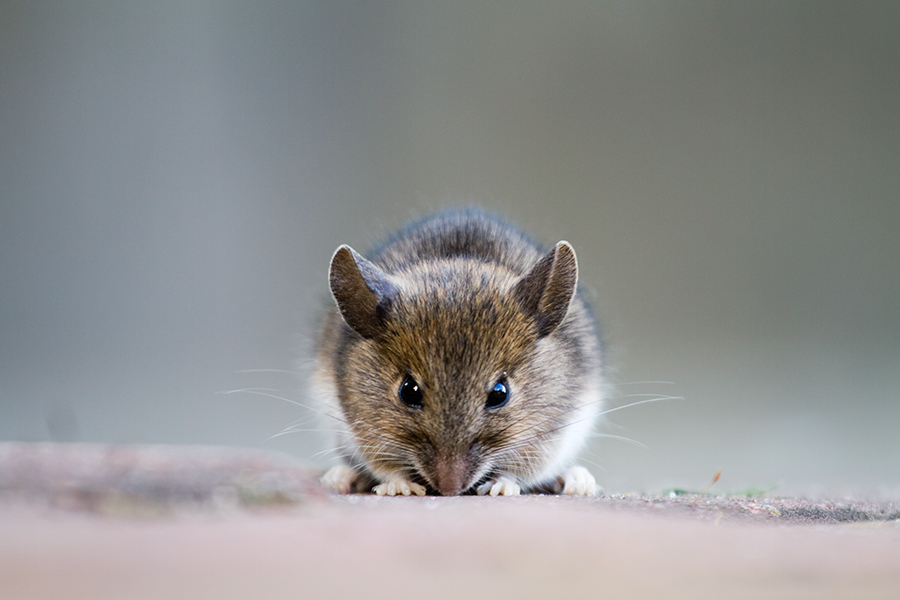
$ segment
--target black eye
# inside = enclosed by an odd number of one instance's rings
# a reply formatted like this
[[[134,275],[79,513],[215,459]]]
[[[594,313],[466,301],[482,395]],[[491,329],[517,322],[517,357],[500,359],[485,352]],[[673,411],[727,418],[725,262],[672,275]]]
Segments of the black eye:
[[[488,394],[488,395],[485,407],[489,409],[499,408],[507,403],[509,396],[509,390],[505,378],[500,380],[496,383]]]
[[[398,394],[402,402],[406,405],[413,408],[421,408],[423,399],[421,389],[419,385],[410,375],[404,378],[398,391]]]

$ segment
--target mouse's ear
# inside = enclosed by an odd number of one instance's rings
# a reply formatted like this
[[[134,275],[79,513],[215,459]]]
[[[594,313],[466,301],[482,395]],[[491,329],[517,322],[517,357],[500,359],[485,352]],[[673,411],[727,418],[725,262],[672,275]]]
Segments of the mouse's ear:
[[[393,284],[382,270],[346,245],[342,245],[336,251],[331,261],[330,272],[330,287],[345,322],[354,330],[365,338],[373,338],[379,331],[386,317],[390,303],[398,292],[398,288]]]
[[[539,337],[546,336],[556,329],[566,316],[576,288],[577,280],[577,263],[574,250],[568,242],[560,241],[555,247],[535,264],[513,287],[513,294],[525,313],[536,321]]]

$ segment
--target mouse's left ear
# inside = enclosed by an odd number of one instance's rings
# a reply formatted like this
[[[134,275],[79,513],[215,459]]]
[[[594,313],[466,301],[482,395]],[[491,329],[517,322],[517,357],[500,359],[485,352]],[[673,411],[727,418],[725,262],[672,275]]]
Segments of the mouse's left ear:
[[[525,314],[533,318],[537,325],[539,337],[543,337],[553,332],[565,318],[574,295],[578,279],[576,255],[572,247],[567,241],[560,241],[556,246],[533,266],[514,286],[512,292]]]
[[[341,245],[332,258],[329,276],[331,290],[345,322],[355,331],[365,338],[373,338],[378,334],[386,318],[390,304],[397,294],[399,290],[383,271],[347,245]]]

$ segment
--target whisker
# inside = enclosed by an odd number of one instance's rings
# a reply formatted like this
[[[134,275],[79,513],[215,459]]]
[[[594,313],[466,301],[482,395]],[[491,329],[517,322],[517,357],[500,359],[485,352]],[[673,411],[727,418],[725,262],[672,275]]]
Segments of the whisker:
[[[619,410],[643,404],[668,400],[683,400],[683,397],[675,396],[659,396],[634,402],[613,408],[601,412],[596,416],[602,416]]]
[[[619,436],[611,434],[598,433],[594,433],[591,437],[603,438],[607,438],[622,441],[646,449],[650,449],[647,445],[640,442],[636,440],[622,436]]]
[[[587,417],[568,422],[544,431],[539,431],[550,422],[550,418],[530,426],[517,434],[523,435],[530,431],[536,431],[535,437],[540,441],[549,441],[548,436],[569,427],[593,418]],[[652,397],[613,408],[600,412],[597,417],[626,408],[642,404],[667,400],[674,400],[683,399],[683,397],[673,396],[662,396],[655,394],[633,394],[628,397],[637,397],[652,396]],[[631,439],[610,434],[592,434],[598,437],[607,437],[624,441],[646,448],[646,445]],[[526,439],[518,442],[511,448],[524,447],[533,444],[533,440]],[[572,407],[568,412],[573,412],[595,403],[588,404]],[[504,428],[502,432],[508,431],[515,423]]]
[[[608,469],[596,462],[581,456],[579,458],[579,462],[584,462],[594,466],[604,472],[608,472]]]
[[[317,413],[322,414],[343,423],[347,423],[343,419],[335,415],[315,408],[309,405],[269,392],[270,388],[245,388],[241,389],[217,392],[220,395],[229,395],[237,393],[243,393],[261,396],[284,401]]]
[[[311,461],[320,458],[324,458],[331,454],[336,454],[340,449],[336,447],[332,448],[328,448],[314,453],[310,456]]]
[[[678,398],[680,397],[665,394],[653,393],[630,393],[628,394],[618,394],[610,397],[613,398],[621,398],[644,397],[659,397]]]
[[[288,427],[277,433],[265,438],[264,443],[283,436],[298,433],[344,433],[339,430],[332,430],[317,428],[300,428]]]

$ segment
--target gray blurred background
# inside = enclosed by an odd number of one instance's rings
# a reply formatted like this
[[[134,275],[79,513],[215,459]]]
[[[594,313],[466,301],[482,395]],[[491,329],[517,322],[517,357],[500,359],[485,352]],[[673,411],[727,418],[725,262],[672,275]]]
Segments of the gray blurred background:
[[[722,468],[721,491],[778,485],[777,493],[896,493],[900,479],[900,2],[627,2],[246,2],[3,2],[0,6],[0,439],[239,445],[288,451],[324,466],[327,440],[307,431],[269,439],[292,423],[314,425],[310,412],[289,402],[249,392],[219,393],[255,387],[306,404],[303,376],[318,309],[327,299],[327,261],[340,242],[363,250],[406,219],[443,206],[475,203],[503,213],[547,243],[570,240],[605,328],[617,391],[611,407],[654,396],[683,397],[613,412],[601,433],[635,439],[645,447],[599,436],[584,458],[609,492],[703,487]]]

